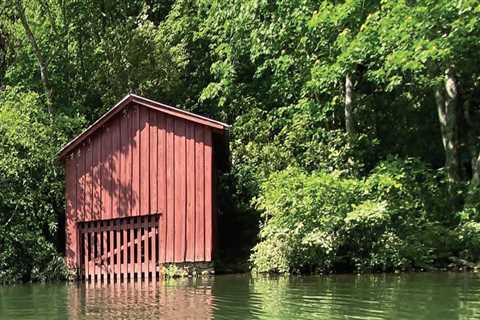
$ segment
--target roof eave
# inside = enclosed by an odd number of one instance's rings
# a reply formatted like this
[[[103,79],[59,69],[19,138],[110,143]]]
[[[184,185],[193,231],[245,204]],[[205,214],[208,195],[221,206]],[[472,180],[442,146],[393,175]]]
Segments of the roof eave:
[[[62,160],[85,139],[119,112],[130,103],[134,103],[148,107],[164,113],[183,118],[187,120],[211,127],[214,129],[221,131],[228,130],[232,127],[227,124],[183,110],[152,100],[133,94],[128,94],[113,107],[73,139],[61,148],[61,150],[57,153],[57,157]]]

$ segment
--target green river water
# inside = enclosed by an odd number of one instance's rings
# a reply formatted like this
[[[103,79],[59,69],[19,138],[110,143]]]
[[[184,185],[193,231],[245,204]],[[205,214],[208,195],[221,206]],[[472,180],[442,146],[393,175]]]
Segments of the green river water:
[[[203,279],[164,280],[153,283],[88,284],[40,284],[0,287],[0,319],[279,319],[466,319],[480,319],[480,274],[470,273],[416,273],[412,274],[311,276],[302,277],[252,278],[247,275],[229,275]]]

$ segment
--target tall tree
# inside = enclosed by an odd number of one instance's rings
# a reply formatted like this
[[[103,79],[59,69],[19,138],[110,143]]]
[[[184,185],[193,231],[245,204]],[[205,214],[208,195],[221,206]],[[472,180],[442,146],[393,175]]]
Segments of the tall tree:
[[[41,79],[44,89],[47,101],[47,109],[49,113],[52,113],[53,97],[52,89],[50,84],[48,66],[48,61],[45,57],[41,49],[38,44],[35,36],[33,33],[26,15],[22,0],[15,0],[16,9],[28,40],[37,59],[39,67]]]
[[[443,86],[436,89],[435,94],[439,120],[442,136],[442,140],[445,153],[445,165],[449,181],[453,183],[457,183],[461,181],[461,176],[459,160],[459,153],[460,149],[458,135],[458,121],[457,117],[458,109],[458,92],[457,85],[454,73],[454,69],[451,67],[445,71],[445,80]]]
[[[354,133],[355,129],[354,117],[353,96],[353,86],[351,77],[349,73],[347,73],[345,77],[345,127],[347,132],[351,135]]]

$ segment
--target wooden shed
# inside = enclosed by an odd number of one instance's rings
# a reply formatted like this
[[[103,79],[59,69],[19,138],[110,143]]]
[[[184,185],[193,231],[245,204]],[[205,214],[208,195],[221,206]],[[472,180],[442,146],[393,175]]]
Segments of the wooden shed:
[[[59,155],[65,166],[66,192],[66,260],[69,267],[83,279],[100,281],[126,279],[156,278],[161,266],[166,263],[211,262],[214,254],[215,205],[214,196],[216,159],[227,157],[226,131],[229,125],[135,95],[130,94],[78,136],[62,148]]]

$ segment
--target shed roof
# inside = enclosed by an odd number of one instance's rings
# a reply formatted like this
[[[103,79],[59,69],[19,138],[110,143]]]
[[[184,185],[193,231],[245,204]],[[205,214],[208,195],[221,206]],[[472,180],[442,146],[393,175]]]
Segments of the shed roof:
[[[167,114],[203,125],[208,126],[214,129],[222,131],[228,129],[230,126],[224,123],[180,109],[152,100],[133,94],[128,94],[112,108],[86,129],[72,140],[62,147],[58,154],[59,158],[62,159],[93,133],[100,128],[114,116],[127,107],[132,104],[138,104]]]

